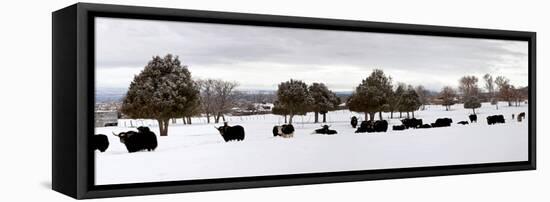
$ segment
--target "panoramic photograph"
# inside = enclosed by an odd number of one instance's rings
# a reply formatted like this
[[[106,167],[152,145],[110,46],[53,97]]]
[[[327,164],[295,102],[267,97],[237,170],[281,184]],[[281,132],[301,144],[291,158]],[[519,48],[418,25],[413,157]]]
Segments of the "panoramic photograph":
[[[95,22],[95,131],[89,144],[94,151],[95,185],[104,185],[299,174],[512,162],[528,161],[528,82],[528,42],[522,41],[311,29],[96,17]]]

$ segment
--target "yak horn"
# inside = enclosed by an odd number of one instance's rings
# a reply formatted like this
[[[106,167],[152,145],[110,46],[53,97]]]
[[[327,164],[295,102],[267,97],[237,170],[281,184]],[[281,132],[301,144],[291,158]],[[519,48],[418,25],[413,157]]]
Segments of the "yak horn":
[[[118,135],[113,132],[111,133],[115,136],[120,136]]]

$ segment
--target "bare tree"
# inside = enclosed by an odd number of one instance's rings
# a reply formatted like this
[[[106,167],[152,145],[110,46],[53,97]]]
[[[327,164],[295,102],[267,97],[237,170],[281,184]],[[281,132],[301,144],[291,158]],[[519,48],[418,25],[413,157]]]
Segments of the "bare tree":
[[[513,94],[512,84],[511,86],[510,83],[509,79],[506,78],[502,76],[498,76],[495,80],[495,83],[498,87],[498,97],[504,101],[506,101],[508,102],[508,106],[512,106]]]
[[[464,104],[464,108],[472,109],[473,110],[473,114],[475,114],[475,109],[481,107],[481,103],[479,97],[479,89],[477,84],[478,80],[478,78],[474,76],[463,76],[459,81],[459,91],[462,93],[463,97]]]
[[[445,106],[446,111],[447,111],[451,108],[449,107],[455,104],[456,92],[453,88],[449,86],[445,86],[442,90],[440,94],[440,97],[442,101],[442,105]]]
[[[220,117],[225,123],[225,118],[224,114],[228,112],[234,105],[235,97],[235,89],[239,84],[236,82],[231,82],[219,80],[215,80],[214,85],[214,90],[215,94],[214,101],[215,99],[214,109],[214,113],[215,123],[219,123]]]
[[[495,82],[492,75],[488,74],[485,74],[483,78],[485,82],[485,88],[487,91],[490,97],[490,101],[492,105],[495,105],[497,110],[498,110],[498,100],[496,95],[496,91]]]
[[[426,90],[424,86],[420,85],[418,86],[416,86],[415,90],[421,105],[421,110],[425,110],[425,105],[428,104],[428,90]]]
[[[214,89],[216,82],[216,80],[211,79],[207,79],[205,80],[199,80],[198,79],[197,84],[200,90],[200,94],[201,106],[202,112],[206,115],[207,121],[207,123],[210,123],[210,116],[211,116],[215,113],[215,109],[216,93]]]

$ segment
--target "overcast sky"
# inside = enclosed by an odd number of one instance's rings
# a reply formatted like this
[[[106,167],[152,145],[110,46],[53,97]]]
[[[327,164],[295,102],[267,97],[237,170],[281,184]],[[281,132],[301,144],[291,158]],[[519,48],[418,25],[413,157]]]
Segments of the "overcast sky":
[[[439,90],[446,85],[456,87],[461,76],[466,75],[477,75],[480,79],[480,87],[482,87],[481,76],[487,73],[505,76],[516,86],[526,86],[528,82],[528,42],[394,34],[285,28],[197,23],[105,18],[96,18],[96,84],[98,88],[127,88],[135,74],[139,73],[151,58],[156,55],[163,56],[169,53],[179,56],[183,64],[187,65],[194,78],[212,78],[237,81],[240,89],[275,90],[280,82],[292,79],[299,79],[308,83],[317,82],[325,82],[333,91],[351,91],[376,68],[382,69],[396,81],[414,85],[423,85],[431,90]]]

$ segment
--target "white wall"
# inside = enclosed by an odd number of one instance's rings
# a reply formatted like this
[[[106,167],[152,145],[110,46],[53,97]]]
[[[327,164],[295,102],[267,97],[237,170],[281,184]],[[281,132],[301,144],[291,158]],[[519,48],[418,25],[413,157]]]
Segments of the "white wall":
[[[538,171],[533,171],[392,180],[256,189],[119,198],[108,201],[265,201],[355,201],[376,200],[424,201],[526,201],[532,199],[549,199],[550,160],[546,154],[550,151],[547,136],[549,126],[541,124],[550,120],[540,115],[550,110],[543,103],[548,99],[548,92],[543,89],[550,85],[550,80],[544,80],[544,75],[548,75],[550,27],[547,20],[550,15],[545,1],[516,1],[509,3],[502,1],[488,1],[464,0],[451,2],[418,0],[357,2],[343,0],[333,1],[317,1],[277,0],[264,1],[242,0],[223,1],[203,0],[171,1],[115,1],[132,5],[153,6],[301,16],[392,22],[534,31],[538,32],[538,138]],[[74,1],[57,0],[53,1],[2,1],[0,16],[0,48],[1,52],[0,79],[2,138],[0,142],[0,201],[44,200],[59,201],[70,199],[50,190],[51,164],[51,12],[74,3]],[[111,1],[90,1],[108,4]]]

